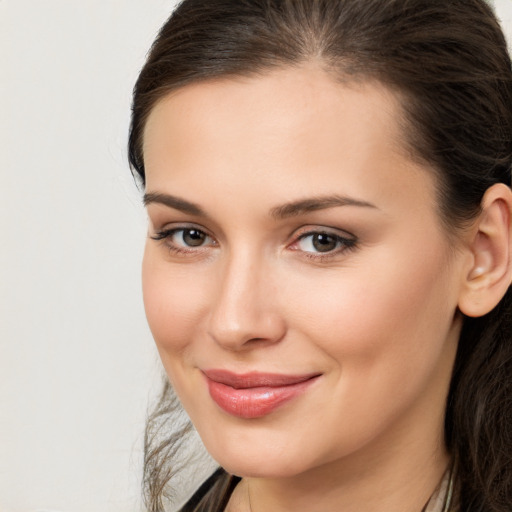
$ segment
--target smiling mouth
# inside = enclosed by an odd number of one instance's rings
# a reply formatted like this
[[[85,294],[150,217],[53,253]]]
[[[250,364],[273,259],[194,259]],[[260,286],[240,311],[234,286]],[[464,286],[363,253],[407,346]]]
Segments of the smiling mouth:
[[[211,398],[219,407],[230,415],[245,419],[259,418],[269,414],[284,404],[303,394],[322,374],[317,373],[302,375],[290,375],[263,373],[256,373],[238,374],[222,370],[203,370]]]

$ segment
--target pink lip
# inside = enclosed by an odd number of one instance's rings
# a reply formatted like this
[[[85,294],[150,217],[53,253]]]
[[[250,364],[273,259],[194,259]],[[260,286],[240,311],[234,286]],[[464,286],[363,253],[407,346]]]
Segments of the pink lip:
[[[210,395],[217,405],[226,412],[234,416],[247,419],[262,417],[270,413],[285,403],[302,394],[320,376],[319,373],[302,375],[291,375],[260,373],[237,374],[223,370],[203,370],[207,382]]]

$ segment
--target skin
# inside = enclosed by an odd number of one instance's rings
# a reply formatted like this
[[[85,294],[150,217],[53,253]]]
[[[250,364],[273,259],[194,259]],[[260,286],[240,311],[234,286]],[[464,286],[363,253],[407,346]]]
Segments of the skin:
[[[168,194],[199,206],[201,213],[148,201],[149,231],[143,265],[143,293],[148,321],[168,376],[210,454],[228,471],[243,477],[227,509],[232,512],[250,511],[266,511],[325,512],[420,511],[450,463],[443,441],[444,408],[461,326],[458,304],[465,290],[465,279],[476,258],[466,250],[456,250],[439,220],[433,171],[407,156],[399,126],[400,102],[389,90],[377,83],[337,83],[315,65],[277,70],[256,78],[229,79],[187,86],[159,101],[148,118],[144,138],[147,194]],[[239,373],[255,371],[290,374],[321,373],[321,377],[302,395],[260,419],[242,419],[226,413],[211,399],[201,369],[224,369]],[[335,195],[365,203],[323,207],[313,211],[296,211],[291,216],[276,216],[279,207],[290,202]],[[320,254],[312,243],[311,231],[352,240],[352,245],[336,241],[334,250]],[[199,229],[207,235],[202,245],[189,247],[180,230],[160,240],[154,239],[163,229]]]

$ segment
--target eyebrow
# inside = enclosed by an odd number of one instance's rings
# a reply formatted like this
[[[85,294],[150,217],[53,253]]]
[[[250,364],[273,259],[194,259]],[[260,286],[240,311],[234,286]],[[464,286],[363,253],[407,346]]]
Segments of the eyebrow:
[[[154,203],[161,204],[188,214],[206,217],[206,213],[197,205],[193,203],[178,197],[167,194],[157,193],[145,193],[143,199],[144,206]]]
[[[325,209],[344,206],[351,206],[378,209],[374,204],[361,200],[345,196],[334,195],[302,199],[274,207],[270,211],[270,215],[276,219],[283,219]],[[175,196],[167,194],[150,192],[145,194],[143,200],[144,206],[154,203],[161,204],[185,213],[197,216],[208,217],[205,211],[196,204]]]
[[[374,204],[361,200],[349,197],[337,195],[331,195],[327,196],[323,196],[303,199],[272,208],[271,211],[271,216],[277,219],[282,219],[300,215],[320,210],[337,207],[347,206],[351,206],[378,209]]]

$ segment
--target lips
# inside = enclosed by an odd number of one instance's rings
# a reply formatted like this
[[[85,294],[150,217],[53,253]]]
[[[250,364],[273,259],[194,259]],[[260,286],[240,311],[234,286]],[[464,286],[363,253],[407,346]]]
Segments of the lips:
[[[269,414],[279,407],[304,393],[310,385],[314,383],[320,375],[318,374],[292,375],[260,373],[237,374],[223,370],[203,370],[206,379],[210,395],[214,402],[224,411],[234,416],[246,419],[258,418]]]

